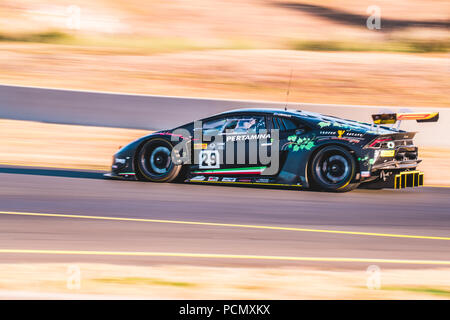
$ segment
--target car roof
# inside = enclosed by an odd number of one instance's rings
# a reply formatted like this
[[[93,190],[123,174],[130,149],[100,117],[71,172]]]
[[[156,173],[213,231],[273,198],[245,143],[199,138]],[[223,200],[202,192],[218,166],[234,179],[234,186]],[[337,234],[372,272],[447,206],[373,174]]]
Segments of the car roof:
[[[280,116],[295,117],[299,118],[309,123],[314,125],[322,121],[324,121],[336,123],[349,125],[364,130],[373,130],[373,124],[347,119],[345,119],[335,116],[322,114],[320,113],[301,110],[288,109],[280,108],[238,108],[240,109],[235,109],[216,114],[204,119],[210,119],[225,115],[238,115],[247,113],[248,114],[260,114]],[[385,130],[388,132],[394,131],[392,129],[387,127],[381,126],[380,128]]]
[[[316,123],[322,121],[330,121],[351,124],[360,126],[363,125],[370,128],[371,124],[359,122],[353,120],[345,119],[336,116],[321,114],[321,113],[299,110],[290,109],[274,108],[241,108],[227,111],[217,114],[220,115],[235,114],[246,113],[253,113],[266,114],[271,115],[292,117],[293,116],[307,121]]]
[[[253,113],[271,115],[292,117],[292,116],[301,118],[305,120],[320,121],[333,119],[336,120],[341,119],[341,118],[333,116],[321,114],[321,113],[300,110],[279,108],[241,108],[239,109],[235,109],[223,112],[215,115],[215,116],[222,115],[232,114],[249,113]]]
[[[223,115],[237,113],[253,113],[272,114],[278,114],[292,116],[292,115],[299,116],[304,115],[302,111],[299,110],[289,109],[286,110],[281,108],[238,108],[240,109],[235,109],[226,111],[221,113],[219,113],[219,115]]]

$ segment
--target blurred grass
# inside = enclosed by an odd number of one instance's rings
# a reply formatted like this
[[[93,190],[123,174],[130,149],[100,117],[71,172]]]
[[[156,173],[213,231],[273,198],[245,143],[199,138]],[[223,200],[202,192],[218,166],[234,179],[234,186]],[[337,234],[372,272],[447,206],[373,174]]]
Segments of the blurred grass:
[[[448,290],[432,288],[422,287],[385,287],[381,288],[384,290],[395,291],[404,291],[420,293],[430,294],[448,297],[450,297],[450,291]]]
[[[47,32],[25,33],[0,33],[0,41],[25,42],[44,43],[48,43],[57,44],[66,43],[72,40],[73,38],[72,36],[66,33],[58,31],[45,31]]]
[[[296,50],[319,51],[346,51],[350,52],[354,51],[365,52],[391,52],[414,53],[445,53],[450,51],[450,40],[405,40],[383,41],[385,42],[378,41],[368,42],[322,41],[298,40],[296,41],[292,41],[288,43],[288,48]]]
[[[57,31],[44,31],[46,32],[26,33],[0,33],[0,41],[55,44],[72,45],[90,47],[105,47],[126,49],[130,51],[139,51],[150,53],[189,51],[219,49],[241,50],[263,48],[264,46],[254,43],[247,39],[236,38],[232,38],[221,41],[202,43],[186,38],[176,38],[164,37],[166,38],[122,36],[78,35]],[[284,45],[284,49],[302,50],[311,51],[335,51],[358,52],[390,52],[413,53],[445,53],[450,52],[450,40],[422,40],[406,39],[404,40],[392,40],[367,42],[349,41],[333,41],[297,40],[289,41]]]
[[[139,277],[126,277],[122,278],[97,278],[92,280],[98,282],[115,284],[136,285],[161,285],[165,286],[186,287],[194,287],[197,285],[193,283],[174,281],[169,281],[158,279]]]
[[[67,33],[54,30],[56,31],[50,31],[30,33],[0,33],[0,41],[9,42],[38,43],[80,46],[81,47],[96,47],[125,49],[131,53],[165,53],[185,51],[192,51],[218,49],[233,49],[237,50],[248,49],[253,49],[257,47],[254,43],[246,39],[236,38],[230,38],[222,41],[206,42],[201,43],[188,38],[176,37],[154,37],[132,36],[85,35],[79,35]]]

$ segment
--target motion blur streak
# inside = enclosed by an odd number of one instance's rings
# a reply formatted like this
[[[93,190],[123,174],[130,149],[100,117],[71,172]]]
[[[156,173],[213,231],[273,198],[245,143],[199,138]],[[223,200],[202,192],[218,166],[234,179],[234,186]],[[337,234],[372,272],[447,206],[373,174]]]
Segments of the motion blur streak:
[[[39,165],[38,167],[43,168],[63,169],[86,170],[86,168],[71,166],[65,166],[57,165],[59,166],[45,165]],[[4,162],[0,162],[0,165],[7,166],[11,166],[30,167],[37,167],[36,165],[29,165],[12,163]]]
[[[375,233],[352,231],[344,231],[334,230],[316,229],[296,228],[286,227],[264,226],[237,224],[215,223],[208,222],[188,221],[164,220],[116,217],[93,216],[64,214],[40,213],[20,212],[0,211],[0,214],[16,215],[37,216],[54,217],[69,218],[88,219],[109,220],[122,221],[145,222],[159,223],[180,224],[230,227],[259,229],[280,230],[290,231],[309,232],[330,233],[345,234],[371,236],[388,237],[407,238],[440,240],[450,240],[450,237],[425,236],[379,233]]]
[[[275,260],[302,261],[340,262],[356,262],[379,263],[408,264],[418,264],[441,265],[450,265],[450,261],[442,260],[408,260],[386,259],[358,258],[344,258],[322,257],[304,257],[282,256],[270,256],[248,255],[220,254],[198,253],[183,253],[161,252],[140,252],[110,251],[88,251],[66,250],[37,250],[15,249],[0,249],[0,253],[9,253],[42,254],[76,255],[98,255],[121,256],[149,256],[172,257],[203,258],[239,259]]]

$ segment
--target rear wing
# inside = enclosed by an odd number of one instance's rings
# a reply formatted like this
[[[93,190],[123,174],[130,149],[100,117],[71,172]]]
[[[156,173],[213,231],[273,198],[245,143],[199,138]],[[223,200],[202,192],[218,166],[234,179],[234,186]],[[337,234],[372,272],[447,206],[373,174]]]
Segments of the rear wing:
[[[425,113],[391,113],[377,114],[373,114],[372,117],[374,124],[394,124],[398,121],[407,120],[415,120],[420,123],[421,122],[437,122],[439,118],[439,112],[427,112],[429,113],[423,112]]]

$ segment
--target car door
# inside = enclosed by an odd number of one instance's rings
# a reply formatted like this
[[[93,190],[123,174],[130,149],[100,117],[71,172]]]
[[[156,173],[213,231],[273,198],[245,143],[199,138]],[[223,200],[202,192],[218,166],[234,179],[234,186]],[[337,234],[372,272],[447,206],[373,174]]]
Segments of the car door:
[[[224,160],[226,156],[225,143],[221,141],[222,137],[221,135],[227,123],[227,117],[215,117],[215,118],[203,120],[198,127],[194,128],[194,137],[192,147],[194,169],[205,170],[219,169],[224,168]]]
[[[266,119],[264,115],[250,114],[244,114],[228,118],[228,124],[222,134],[226,145],[226,150],[227,156],[226,167],[229,169],[227,175],[257,175],[261,174],[261,165],[258,151],[262,143],[270,142],[270,134],[267,132]]]
[[[197,155],[197,164],[194,168],[197,173],[213,174],[223,176],[248,175],[260,175],[262,170],[258,155],[258,151],[262,143],[270,144],[270,135],[267,131],[266,126],[266,118],[262,115],[254,115],[236,114],[217,117],[203,121],[201,127],[202,137],[196,139],[194,134],[193,152]],[[217,177],[210,177],[207,179],[217,179]]]
[[[290,137],[292,137],[305,134],[308,130],[306,126],[297,119],[283,115],[271,115],[268,119],[269,129],[278,131],[278,138],[279,140],[277,144],[279,161],[279,169],[281,169],[286,161],[287,155],[290,149],[287,147],[290,142]]]

